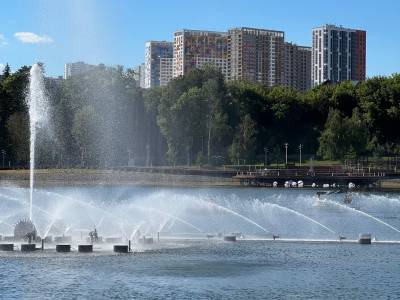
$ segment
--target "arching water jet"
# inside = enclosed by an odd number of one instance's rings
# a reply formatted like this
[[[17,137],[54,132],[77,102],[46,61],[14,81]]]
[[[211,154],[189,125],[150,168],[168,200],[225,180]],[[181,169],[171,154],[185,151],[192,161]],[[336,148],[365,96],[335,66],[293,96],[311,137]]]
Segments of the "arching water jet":
[[[369,214],[360,210],[341,204],[331,200],[325,199],[322,201],[326,201],[332,204],[337,206],[360,214],[372,219],[381,224],[397,232],[398,233],[400,233],[400,230],[393,226],[385,222],[380,219]]]
[[[237,212],[218,204],[208,201],[202,199],[198,199],[198,201],[200,201],[204,204],[218,209],[226,212],[233,215],[238,217],[251,224],[257,227],[266,233],[269,234],[270,232],[262,226],[256,222],[245,216]]]
[[[280,209],[289,212],[307,220],[319,226],[333,234],[337,234],[337,233],[328,227],[324,225],[316,220],[301,213],[293,209],[286,207],[273,203],[265,203],[268,205],[279,208]]]

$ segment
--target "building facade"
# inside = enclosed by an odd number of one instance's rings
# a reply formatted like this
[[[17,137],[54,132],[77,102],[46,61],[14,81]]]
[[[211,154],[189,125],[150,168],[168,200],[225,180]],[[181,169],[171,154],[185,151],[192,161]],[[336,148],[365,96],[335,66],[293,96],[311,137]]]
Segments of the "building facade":
[[[254,83],[260,83],[269,86],[281,85],[283,81],[284,63],[284,32],[271,30],[242,27],[243,28],[233,28],[228,31],[228,80],[245,80]]]
[[[315,86],[328,81],[334,83],[348,80],[357,82],[365,80],[366,76],[366,31],[335,26],[336,25],[325,25],[313,29],[312,36],[312,85]]]
[[[134,78],[138,87],[144,88],[145,86],[145,64],[143,63],[139,65],[138,64],[135,68],[134,66]]]
[[[196,30],[184,30],[175,31],[174,36],[173,77],[181,76],[194,69],[203,67],[208,64],[213,65],[220,69],[223,74],[227,77],[227,33],[225,32],[204,31]]]
[[[173,57],[173,43],[165,41],[150,41],[145,43],[145,78],[144,87],[149,88],[157,86],[160,86],[161,75],[161,61],[166,58],[171,60]]]
[[[311,47],[299,46],[295,44],[291,43],[285,43],[284,46],[285,49],[284,54],[284,74],[283,85],[294,88],[299,91],[305,91],[311,89]]]
[[[78,62],[74,63],[66,63],[64,67],[64,79],[66,79],[72,76],[74,76],[86,73],[87,72],[95,70],[98,66],[94,65],[87,64],[83,62]]]
[[[160,86],[164,86],[168,84],[173,77],[173,57],[165,57],[160,59]]]

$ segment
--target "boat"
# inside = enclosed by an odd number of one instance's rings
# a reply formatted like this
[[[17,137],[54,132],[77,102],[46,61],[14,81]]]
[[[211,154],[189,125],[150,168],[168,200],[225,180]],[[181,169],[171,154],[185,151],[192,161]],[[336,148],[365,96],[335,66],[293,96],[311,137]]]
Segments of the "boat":
[[[354,183],[350,182],[349,181],[348,188],[350,189],[354,189],[356,186]]]

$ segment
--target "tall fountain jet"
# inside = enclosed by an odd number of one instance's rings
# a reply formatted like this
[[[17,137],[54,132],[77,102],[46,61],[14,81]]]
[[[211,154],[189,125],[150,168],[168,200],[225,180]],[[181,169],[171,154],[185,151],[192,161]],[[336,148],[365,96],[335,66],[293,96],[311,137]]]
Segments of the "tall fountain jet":
[[[31,68],[30,72],[29,93],[27,96],[27,104],[29,111],[30,133],[30,185],[29,208],[29,218],[32,222],[33,191],[34,187],[35,156],[35,149],[37,130],[42,127],[46,125],[48,118],[47,119],[48,111],[48,103],[45,91],[43,71],[41,66],[36,63]]]

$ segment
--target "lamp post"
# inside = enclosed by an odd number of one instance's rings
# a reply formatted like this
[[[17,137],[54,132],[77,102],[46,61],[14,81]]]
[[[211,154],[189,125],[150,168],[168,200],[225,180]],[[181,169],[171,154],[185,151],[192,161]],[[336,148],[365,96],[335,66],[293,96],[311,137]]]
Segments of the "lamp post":
[[[301,167],[302,161],[302,150],[303,146],[301,143],[299,146],[299,161]]]
[[[4,170],[5,166],[5,156],[6,152],[3,148],[1,151],[2,157],[2,167]]]
[[[126,165],[130,166],[131,158],[132,150],[128,148],[127,150],[128,156],[128,164]]]
[[[290,145],[286,142],[287,143],[284,143],[286,153],[285,151],[286,154],[285,156],[286,166],[288,163],[288,145]]]
[[[81,147],[81,168],[85,167],[84,166],[84,153],[86,152],[86,148],[85,147]]]
[[[268,147],[264,147],[264,166],[267,166],[268,164],[268,155],[269,149]]]

